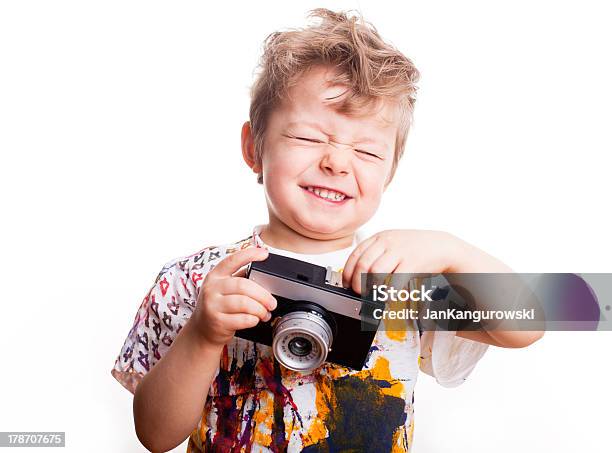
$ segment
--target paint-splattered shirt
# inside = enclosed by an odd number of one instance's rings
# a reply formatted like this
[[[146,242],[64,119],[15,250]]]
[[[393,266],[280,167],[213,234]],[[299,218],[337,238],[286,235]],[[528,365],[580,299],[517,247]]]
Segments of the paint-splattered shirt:
[[[270,451],[296,451],[313,452],[343,450],[409,452],[413,439],[413,392],[419,369],[435,378],[442,386],[453,387],[463,382],[487,349],[487,345],[455,336],[455,331],[419,332],[418,327],[407,325],[391,330],[379,329],[364,368],[358,371],[327,363],[310,373],[304,374],[285,369],[274,360],[270,347],[236,338],[223,349],[218,372],[211,386],[199,424],[190,435],[187,452]],[[344,265],[353,247],[331,253],[316,255],[302,255],[271,248],[261,241],[259,225],[249,237],[233,243],[206,248],[193,255],[173,260],[164,266],[140,306],[131,329],[112,370],[112,375],[133,393],[140,380],[163,356],[194,310],[199,290],[206,275],[218,262],[228,255],[251,245],[267,247],[272,251],[339,270]]]

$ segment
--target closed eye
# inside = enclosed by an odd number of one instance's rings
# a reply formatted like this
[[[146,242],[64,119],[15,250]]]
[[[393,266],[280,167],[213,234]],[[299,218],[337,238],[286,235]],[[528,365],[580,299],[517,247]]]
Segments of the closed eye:
[[[306,141],[314,143],[324,143],[323,141],[316,139],[309,138],[305,137],[294,137],[294,138],[299,140]]]
[[[356,152],[371,156],[381,160],[383,160],[384,159],[380,156],[376,154],[362,150],[358,149],[355,149]]]
[[[293,139],[310,142],[313,143],[325,143],[324,141],[316,139],[305,137],[297,136],[282,134],[284,136],[288,138]]]

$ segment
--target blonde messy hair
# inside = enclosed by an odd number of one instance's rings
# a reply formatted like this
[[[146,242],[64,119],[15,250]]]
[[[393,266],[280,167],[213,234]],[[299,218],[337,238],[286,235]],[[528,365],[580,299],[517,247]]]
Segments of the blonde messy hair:
[[[399,119],[392,170],[388,180],[392,179],[399,161],[403,153],[412,118],[419,74],[412,61],[391,45],[383,41],[373,25],[364,21],[362,17],[343,12],[335,12],[321,8],[311,11],[309,16],[320,19],[319,23],[306,28],[272,33],[266,38],[259,72],[251,91],[250,121],[256,160],[260,164],[264,146],[264,136],[269,115],[285,97],[289,88],[295,84],[301,74],[316,65],[330,65],[338,69],[338,75],[331,83],[347,86],[350,93],[334,105],[339,113],[353,115],[367,112],[381,100],[396,102],[399,107]],[[258,183],[264,183],[261,172],[258,176]]]

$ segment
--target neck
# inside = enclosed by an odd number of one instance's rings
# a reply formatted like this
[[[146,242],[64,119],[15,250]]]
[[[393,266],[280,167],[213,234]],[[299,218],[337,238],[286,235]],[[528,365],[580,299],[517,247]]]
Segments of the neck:
[[[297,253],[306,254],[318,254],[330,252],[350,247],[353,243],[354,237],[354,233],[330,239],[318,239],[302,235],[289,227],[277,219],[271,217],[268,224],[262,227],[259,235],[263,242],[272,247]]]

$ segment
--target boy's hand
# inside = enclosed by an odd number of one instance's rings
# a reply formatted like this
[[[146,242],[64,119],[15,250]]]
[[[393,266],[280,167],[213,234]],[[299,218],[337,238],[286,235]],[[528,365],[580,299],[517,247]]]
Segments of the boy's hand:
[[[262,261],[268,257],[268,250],[264,248],[249,247],[232,254],[225,258],[212,270],[208,273],[201,287],[197,301],[196,309],[191,319],[194,323],[200,338],[210,345],[224,345],[231,341],[236,330],[252,327],[256,325],[260,320],[267,321],[272,317],[270,311],[275,310],[277,302],[271,293],[256,283],[244,277],[245,271],[242,267],[253,261]]]
[[[458,272],[455,268],[467,251],[467,244],[450,234],[438,231],[416,230],[387,230],[376,234],[367,239],[357,246],[348,259],[342,273],[343,286],[352,288],[356,293],[361,294],[361,273],[429,273]]]

